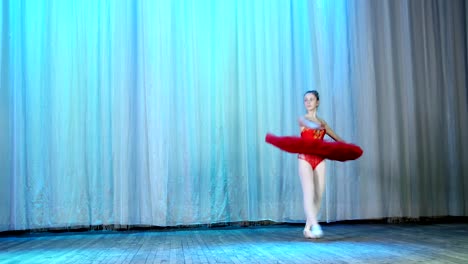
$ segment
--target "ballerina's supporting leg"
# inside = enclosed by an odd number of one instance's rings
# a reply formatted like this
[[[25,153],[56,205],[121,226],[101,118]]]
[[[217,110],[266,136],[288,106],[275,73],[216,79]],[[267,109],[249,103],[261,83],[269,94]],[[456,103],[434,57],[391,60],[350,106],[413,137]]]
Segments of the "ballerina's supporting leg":
[[[314,185],[315,187],[314,192],[315,190],[314,204],[313,208],[314,208],[315,219],[317,220],[317,217],[321,207],[322,199],[325,188],[326,179],[325,174],[326,169],[325,162],[323,161],[319,164],[318,164],[314,171],[314,177],[315,181]],[[321,228],[317,221],[316,223],[313,224],[312,229],[312,233],[314,237],[319,238],[323,236],[323,233]]]
[[[325,162],[322,162],[313,170],[310,164],[306,160],[299,159],[299,171],[301,182],[302,189],[303,193],[303,202],[305,214],[307,219],[306,224],[304,230],[304,236],[307,238],[317,238],[322,236],[322,232],[318,223],[317,216],[320,208],[321,202],[322,197],[325,186]]]

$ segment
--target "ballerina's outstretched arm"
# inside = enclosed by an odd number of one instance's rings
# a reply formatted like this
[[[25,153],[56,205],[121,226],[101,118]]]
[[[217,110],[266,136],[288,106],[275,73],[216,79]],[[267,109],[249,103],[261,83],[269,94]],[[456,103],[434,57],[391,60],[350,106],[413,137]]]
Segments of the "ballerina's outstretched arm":
[[[321,121],[322,125],[326,130],[327,135],[328,135],[334,140],[338,142],[342,142],[345,143],[345,141],[334,132],[330,127],[323,119],[318,119]]]

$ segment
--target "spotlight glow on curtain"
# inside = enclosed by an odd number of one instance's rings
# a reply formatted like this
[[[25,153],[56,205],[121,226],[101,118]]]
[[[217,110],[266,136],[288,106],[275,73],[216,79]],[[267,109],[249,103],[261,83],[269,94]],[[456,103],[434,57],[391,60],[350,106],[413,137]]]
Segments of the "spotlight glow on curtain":
[[[278,1],[41,1],[19,0],[0,3],[1,61],[1,142],[0,231],[90,225],[168,225],[268,220],[283,222],[303,221],[302,200],[297,170],[297,156],[281,152],[263,142],[266,132],[284,135],[298,134],[297,117],[303,113],[302,96],[306,90],[317,89],[321,94],[320,114],[345,140],[361,145],[365,152],[361,160],[344,163],[328,162],[326,198],[322,208],[321,221],[408,216],[468,215],[468,140],[466,66],[467,51],[465,2],[461,1]]]

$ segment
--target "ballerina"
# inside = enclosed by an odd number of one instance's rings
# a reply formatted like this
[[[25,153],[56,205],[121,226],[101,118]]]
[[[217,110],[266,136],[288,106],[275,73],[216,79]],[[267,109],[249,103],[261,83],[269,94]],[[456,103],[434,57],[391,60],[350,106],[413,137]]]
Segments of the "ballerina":
[[[293,153],[299,153],[298,160],[299,172],[303,194],[303,201],[306,218],[306,223],[303,232],[304,238],[320,238],[324,235],[322,229],[318,222],[317,217],[320,207],[323,193],[325,186],[325,159],[329,159],[341,161],[353,160],[359,158],[363,152],[361,148],[355,145],[344,142],[328,125],[325,121],[317,116],[317,111],[320,101],[318,92],[314,90],[308,91],[304,94],[304,105],[307,111],[304,117],[299,117],[299,124],[301,131],[301,137],[288,136],[284,137],[279,137],[272,134],[267,134],[265,140],[269,143],[285,151]],[[326,134],[336,141],[334,142],[326,142],[323,139]]]

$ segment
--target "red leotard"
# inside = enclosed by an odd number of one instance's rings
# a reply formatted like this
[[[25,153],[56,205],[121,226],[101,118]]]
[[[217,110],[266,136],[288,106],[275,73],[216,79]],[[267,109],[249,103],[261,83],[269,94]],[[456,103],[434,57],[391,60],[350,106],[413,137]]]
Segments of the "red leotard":
[[[301,132],[301,138],[307,139],[322,140],[323,140],[324,137],[327,131],[323,128],[317,129],[304,128]],[[313,170],[314,169],[325,159],[323,157],[314,155],[306,154],[300,154],[299,153],[298,158],[304,160],[310,164]]]

